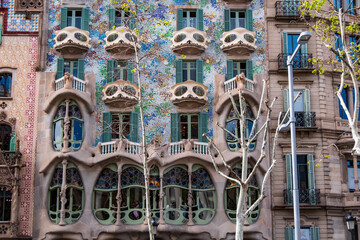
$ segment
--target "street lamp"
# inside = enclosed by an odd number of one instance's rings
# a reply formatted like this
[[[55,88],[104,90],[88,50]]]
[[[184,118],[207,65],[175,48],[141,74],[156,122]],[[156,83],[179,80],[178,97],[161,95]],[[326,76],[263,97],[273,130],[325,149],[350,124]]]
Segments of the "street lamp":
[[[357,219],[353,217],[350,211],[349,214],[347,218],[346,217],[346,222],[347,228],[351,235],[351,239],[353,240],[354,239],[353,237],[355,229],[356,220]]]
[[[296,144],[295,120],[296,122],[294,111],[294,101],[293,78],[293,65],[294,59],[296,55],[300,49],[302,45],[307,44],[311,36],[311,32],[302,32],[297,40],[298,45],[292,55],[287,58],[288,73],[289,97],[288,96],[289,101],[290,117],[288,122],[280,127],[280,131],[287,131],[290,125],[291,139],[291,145],[292,163],[293,197],[294,221],[295,232],[294,230],[295,240],[300,240],[300,221],[299,198],[298,182],[297,169]]]

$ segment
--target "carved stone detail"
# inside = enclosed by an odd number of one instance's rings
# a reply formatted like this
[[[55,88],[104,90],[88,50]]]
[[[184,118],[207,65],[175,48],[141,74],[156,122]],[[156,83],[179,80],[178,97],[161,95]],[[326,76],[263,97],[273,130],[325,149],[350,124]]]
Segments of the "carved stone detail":
[[[180,30],[173,33],[173,38],[171,39],[172,43],[171,49],[175,52],[176,52],[184,54],[197,54],[201,53],[206,50],[208,42],[205,32],[191,27],[187,27],[185,28]]]
[[[134,40],[136,43],[136,36],[132,34],[130,29],[126,27],[117,27],[116,29],[109,31],[106,32],[105,45],[104,47],[106,51],[113,53],[130,54],[134,53],[135,49],[134,48]],[[137,49],[140,49],[140,45],[136,44]]]
[[[221,48],[223,51],[233,55],[236,54],[248,54],[251,52],[255,51],[257,48],[255,44],[256,42],[255,33],[248,30],[244,28],[237,28],[227,32],[224,32],[221,39],[220,38],[221,44],[222,42]]]
[[[102,91],[104,96],[102,99],[104,103],[110,106],[117,107],[129,107],[134,105],[137,104],[138,100],[139,88],[136,84],[132,83],[122,80],[117,80],[117,81],[109,83],[104,86]]]
[[[200,83],[190,80],[183,82],[175,85],[171,87],[170,99],[173,103],[175,105],[179,107],[184,108],[191,109],[203,106],[207,103],[208,99],[207,95],[208,91],[208,87]]]
[[[90,43],[91,38],[89,36],[89,32],[72,26],[70,26],[57,31],[56,30],[55,43],[54,48],[63,54],[79,54],[88,51],[91,46]]]

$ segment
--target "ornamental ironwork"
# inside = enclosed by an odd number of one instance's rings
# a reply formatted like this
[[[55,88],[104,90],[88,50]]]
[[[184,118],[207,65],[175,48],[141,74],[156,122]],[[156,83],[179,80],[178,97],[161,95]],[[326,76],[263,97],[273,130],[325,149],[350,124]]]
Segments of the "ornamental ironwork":
[[[313,66],[311,60],[309,63],[309,59],[312,59],[313,55],[311,54],[301,53],[303,54],[298,54],[294,57],[293,66],[294,70],[299,69],[304,69],[308,70],[313,69]],[[287,56],[292,54],[284,53],[280,53],[278,56],[278,68],[281,69],[286,69],[287,67]]]
[[[316,127],[316,113],[314,112],[295,112],[295,127]],[[281,121],[284,117],[286,112],[282,112],[281,115]],[[288,119],[285,121],[286,122]],[[288,116],[287,118],[289,118]]]

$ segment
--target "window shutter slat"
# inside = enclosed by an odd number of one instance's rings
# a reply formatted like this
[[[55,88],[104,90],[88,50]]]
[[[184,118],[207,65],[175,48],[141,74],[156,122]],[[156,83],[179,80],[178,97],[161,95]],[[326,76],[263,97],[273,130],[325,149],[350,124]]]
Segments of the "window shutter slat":
[[[134,142],[138,142],[139,141],[138,130],[138,120],[139,118],[138,113],[134,112],[133,111],[130,115],[131,130],[130,135],[130,141]]]
[[[206,137],[201,136],[205,133],[207,133],[207,120],[208,114],[206,113],[199,113],[199,141],[202,142],[207,142],[207,141]]]
[[[252,60],[246,60],[246,78],[251,79],[249,80],[253,80],[253,64]]]
[[[63,58],[59,58],[57,62],[57,72],[56,79],[59,79],[63,77],[64,75],[64,60]]]
[[[67,27],[67,15],[68,9],[66,8],[61,8],[61,21],[60,28],[62,29],[66,27]]]
[[[177,9],[177,31],[181,30],[183,27],[183,9]]]
[[[200,83],[203,83],[203,60],[199,59],[197,60],[196,61],[196,81]]]
[[[183,71],[182,69],[183,65],[183,61],[181,60],[176,60],[176,83],[180,83],[183,82]]]
[[[309,196],[309,200],[311,205],[316,205],[316,200],[315,187],[315,183],[314,166],[314,158],[312,154],[308,154],[307,156],[308,170],[308,184]]]
[[[179,113],[172,113],[171,116],[171,142],[176,142],[180,141],[180,125],[179,121],[180,119]]]
[[[136,20],[135,17],[131,16],[133,17],[129,20],[129,29],[134,29],[136,24]]]
[[[347,115],[346,115],[345,111],[340,102],[340,100],[338,100],[339,104],[339,116],[343,119],[347,119]],[[348,106],[347,99],[347,90],[348,89],[344,88],[341,93],[341,95],[343,99],[346,106]]]
[[[127,64],[127,81],[131,83],[135,82],[134,81],[134,73],[130,71],[134,69],[134,62],[130,61],[128,61]],[[125,78],[124,80],[126,80]]]
[[[113,82],[114,80],[114,69],[115,63],[116,61],[112,59],[109,59],[107,62],[107,83]]]
[[[305,126],[307,127],[311,127],[311,121],[310,104],[310,91],[309,89],[305,89],[303,92],[304,96],[304,105],[305,117],[304,121],[305,119]]]
[[[233,60],[227,60],[227,80],[229,80],[233,78],[234,77],[233,74]]]
[[[310,227],[310,236],[311,234],[310,239],[313,240],[320,240],[319,229],[319,227]]]
[[[89,9],[87,8],[83,8],[82,10],[81,25],[81,29],[87,31],[89,31],[89,26],[90,18]]]
[[[246,9],[246,29],[250,30],[248,31],[253,31],[253,10],[251,9]]]
[[[286,182],[287,192],[288,200],[288,204],[291,205],[293,204],[292,192],[293,188],[292,177],[292,158],[290,154],[286,154],[285,156],[286,162]]]
[[[283,53],[286,54],[287,57],[288,51],[288,34],[287,32],[283,32],[282,38],[283,48]],[[285,63],[286,63],[287,59],[284,59]],[[285,64],[285,68],[287,65],[287,64]]]
[[[196,15],[197,23],[196,25],[198,30],[203,31],[204,31],[203,20],[203,9],[198,9],[196,11]]]
[[[116,10],[113,8],[112,8],[108,10],[109,12],[109,30],[112,30],[115,26],[115,20]]]
[[[111,113],[109,112],[104,112],[103,115],[103,142],[110,142],[111,140]]]
[[[294,228],[292,227],[286,227],[285,230],[285,240],[293,240],[294,236]]]
[[[10,142],[10,146],[9,151],[15,151],[16,149],[16,130],[15,128],[13,135],[11,137]]]
[[[286,112],[289,108],[289,100],[288,102],[289,95],[289,91],[288,89],[284,89],[283,92],[284,106],[284,110],[285,114]]]
[[[224,18],[225,32],[230,31],[230,9],[224,9]]]
[[[78,78],[82,80],[84,80],[84,68],[85,66],[84,59],[78,59]]]
[[[301,44],[301,55],[302,55],[300,59],[301,61],[301,67],[303,68],[307,68],[308,66],[309,61],[308,63],[307,52],[307,44],[303,44],[302,46]]]

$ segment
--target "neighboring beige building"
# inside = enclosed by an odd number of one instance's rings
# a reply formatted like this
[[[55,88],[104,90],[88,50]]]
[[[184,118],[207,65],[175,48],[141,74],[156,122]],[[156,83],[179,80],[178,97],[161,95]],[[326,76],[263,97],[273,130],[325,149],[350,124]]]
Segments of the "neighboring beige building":
[[[360,214],[359,169],[359,160],[351,154],[353,143],[345,117],[343,110],[339,108],[338,100],[334,93],[340,83],[339,75],[328,70],[323,76],[312,75],[313,65],[306,60],[311,56],[326,60],[334,58],[323,46],[319,38],[313,35],[306,47],[302,47],[299,55],[295,58],[294,69],[294,87],[295,93],[302,91],[302,95],[295,105],[297,144],[297,150],[300,209],[302,233],[305,239],[316,239],[316,234],[322,239],[351,239],[344,220],[350,213],[359,218]],[[266,1],[267,54],[269,69],[270,98],[278,96],[284,105],[277,105],[273,115],[273,132],[279,113],[285,111],[288,107],[288,77],[285,63],[287,55],[292,53],[297,45],[296,40],[300,33],[307,30],[306,25],[299,20],[298,1]],[[273,239],[293,239],[291,235],[293,231],[293,210],[291,202],[291,159],[290,132],[280,134],[276,156],[279,161],[272,175],[272,191]],[[351,86],[345,90],[347,105],[352,109],[352,95]],[[358,220],[358,230],[360,225]]]

